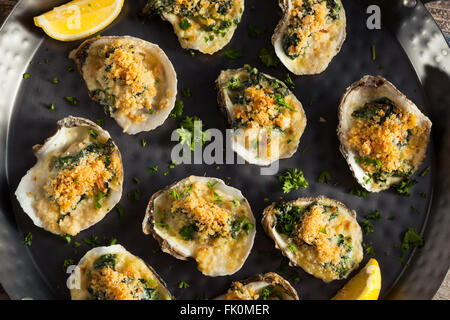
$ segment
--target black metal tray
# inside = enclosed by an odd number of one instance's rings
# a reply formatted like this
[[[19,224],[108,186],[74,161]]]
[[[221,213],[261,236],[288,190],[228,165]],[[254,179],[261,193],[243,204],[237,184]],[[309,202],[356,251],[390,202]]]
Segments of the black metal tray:
[[[224,292],[233,280],[243,279],[261,272],[280,271],[295,285],[302,299],[330,299],[346,280],[326,284],[298,269],[288,268],[259,223],[263,209],[267,204],[262,199],[267,196],[272,202],[282,195],[276,176],[260,176],[258,167],[251,165],[181,165],[169,170],[170,151],[175,143],[170,141],[170,135],[179,120],[168,119],[163,126],[151,132],[130,136],[123,133],[113,120],[105,116],[100,107],[90,100],[79,73],[66,71],[66,65],[73,65],[66,56],[81,42],[62,43],[48,38],[32,24],[32,17],[64,1],[22,0],[18,5],[0,31],[0,195],[0,281],[11,298],[60,299],[69,297],[63,265],[65,258],[77,261],[91,247],[82,240],[96,235],[103,245],[113,236],[129,250],[151,264],[167,283],[170,291],[179,299],[212,298]],[[280,161],[280,169],[301,167],[310,183],[310,188],[289,193],[285,198],[289,200],[301,196],[316,196],[322,194],[341,201],[357,211],[359,220],[377,208],[384,218],[375,222],[375,232],[364,237],[364,244],[373,244],[382,272],[382,297],[390,299],[428,299],[434,295],[450,265],[448,245],[450,216],[446,212],[449,204],[450,182],[448,124],[450,51],[441,33],[421,3],[413,8],[404,7],[403,1],[375,1],[382,9],[382,30],[366,29],[367,5],[364,1],[343,0],[347,17],[347,38],[342,49],[325,72],[319,75],[294,77],[296,95],[303,103],[309,121],[297,152],[292,158]],[[19,206],[13,194],[22,176],[36,162],[30,148],[55,132],[57,120],[69,115],[82,116],[93,120],[105,118],[105,126],[123,153],[125,174],[123,198],[124,216],[121,220],[114,210],[102,221],[72,239],[83,244],[76,250],[62,239],[34,226]],[[339,152],[336,133],[338,104],[345,88],[366,74],[381,75],[387,78],[428,114],[433,122],[432,138],[424,166],[431,165],[432,171],[424,177],[416,177],[420,184],[413,187],[411,197],[403,197],[390,190],[363,198],[349,194],[353,179],[345,161]],[[231,177],[229,184],[242,190],[251,205],[258,222],[254,247],[243,268],[232,276],[211,278],[203,276],[197,269],[194,261],[181,261],[161,252],[155,240],[141,232],[141,224],[148,199],[155,191],[190,174],[213,176],[221,178]],[[268,68],[261,64],[258,55],[261,48],[271,48],[270,37],[281,14],[276,1],[247,0],[243,18],[228,48],[240,49],[245,55],[235,60],[228,59],[219,53],[209,56],[197,53],[193,56],[181,48],[169,24],[156,17],[143,23],[137,14],[144,4],[143,0],[127,1],[120,16],[101,35],[131,35],[159,44],[173,62],[179,78],[179,88],[191,88],[193,96],[185,100],[185,115],[198,115],[207,127],[225,130],[227,121],[218,111],[214,82],[221,69],[239,67],[247,63],[283,80],[287,71],[281,64],[276,68]],[[425,247],[408,253],[404,264],[399,261],[401,239],[407,227],[413,227],[425,236]],[[131,202],[126,195],[139,187],[133,183],[133,176],[140,179],[141,201]],[[316,177],[325,169],[332,174],[332,184],[319,184]],[[249,23],[264,30],[257,40],[249,38],[247,27]],[[31,247],[24,246],[23,238],[29,231],[34,235]],[[80,101],[75,107],[64,101],[64,96],[76,96]],[[180,280],[191,284],[186,290],[177,288]],[[159,164],[158,173],[148,173],[147,168]],[[31,78],[23,80],[21,75],[26,72],[32,73]],[[141,138],[149,141],[145,149],[140,145]],[[54,76],[60,79],[57,85],[49,82]],[[372,44],[376,49],[376,59],[372,59]],[[420,192],[427,192],[426,200],[419,196]],[[47,110],[52,102],[56,110]],[[397,218],[393,221],[386,219],[393,215]],[[417,208],[419,215],[410,206]]]

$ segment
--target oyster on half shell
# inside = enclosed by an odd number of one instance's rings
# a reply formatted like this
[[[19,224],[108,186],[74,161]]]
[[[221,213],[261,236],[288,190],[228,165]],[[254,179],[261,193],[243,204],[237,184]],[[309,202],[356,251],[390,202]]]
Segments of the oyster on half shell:
[[[204,274],[210,276],[220,276],[233,274],[241,268],[248,256],[252,248],[255,235],[255,220],[249,204],[240,191],[227,185],[221,179],[206,177],[190,176],[154,194],[149,202],[143,224],[143,232],[147,234],[151,233],[159,243],[163,251],[170,254],[178,259],[185,260],[191,257],[197,261],[198,269]]]
[[[274,45],[275,53],[288,70],[297,75],[322,73],[325,70],[335,55],[337,55],[341,48],[346,36],[346,20],[344,8],[340,0],[279,0],[279,4],[283,12],[283,17],[278,24],[272,37],[272,44]]]
[[[72,300],[171,300],[173,299],[164,282],[150,265],[146,264],[143,260],[127,251],[123,246],[117,244],[112,246],[97,247],[90,250],[84,255],[72,272],[68,280]]]
[[[55,135],[47,139],[43,145],[37,145],[32,148],[38,161],[26,174],[21,180],[15,194],[21,206],[25,212],[32,220],[36,226],[41,227],[55,234],[61,235],[68,234],[72,236],[100,221],[120,200],[122,193],[123,174],[122,159],[119,151],[108,132],[89,120],[70,116],[57,122],[58,129]]]
[[[358,183],[370,192],[377,192],[387,189],[392,185],[410,177],[419,167],[425,156],[431,128],[431,121],[403,94],[391,83],[383,77],[366,75],[360,80],[351,85],[344,94],[339,107],[339,125],[337,131],[341,144],[341,151]]]
[[[216,82],[218,89],[218,101],[219,105],[226,115],[233,131],[232,149],[249,163],[260,165],[267,165],[280,159],[291,157],[296,151],[307,122],[305,113],[301,103],[287,87],[283,82],[259,71],[246,64],[243,68],[226,70],[221,72]]]
[[[164,52],[158,45],[131,36],[105,36],[87,40],[80,45],[78,49],[72,51],[69,57],[75,61],[79,70],[83,77],[91,98],[102,106],[106,114],[114,118],[127,134],[134,134],[144,131],[150,131],[163,124],[169,115],[175,104],[177,89],[177,77],[172,64]]]
[[[281,201],[266,207],[263,213],[262,225],[267,234],[274,240],[276,248],[280,250],[289,260],[291,266],[299,266],[308,273],[327,282],[339,279],[345,279],[351,272],[357,268],[363,257],[362,240],[362,231],[356,219],[356,213],[348,208],[343,204],[335,200],[322,196],[314,198],[301,198],[287,202]]]
[[[233,282],[226,294],[215,299],[219,300],[299,300],[297,292],[290,284],[289,282],[276,273],[270,272],[264,274],[260,274],[245,280]]]
[[[149,0],[143,11],[144,15],[149,16],[155,14],[159,14],[162,19],[171,23],[180,43],[183,48],[198,50],[203,53],[212,54],[218,51],[227,45],[230,41],[241,19],[244,9],[244,0],[191,0],[187,1],[183,0]]]

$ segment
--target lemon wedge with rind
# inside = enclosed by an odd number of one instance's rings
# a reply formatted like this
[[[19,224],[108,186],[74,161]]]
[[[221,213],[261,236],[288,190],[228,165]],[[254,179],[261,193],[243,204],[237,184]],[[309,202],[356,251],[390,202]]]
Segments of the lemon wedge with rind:
[[[74,0],[34,18],[35,25],[42,28],[47,35],[54,39],[62,41],[72,41],[85,38],[107,27],[111,22],[115,20],[122,10],[124,0]]]
[[[375,259],[371,258],[363,269],[348,282],[331,300],[376,300],[378,299],[381,287],[381,274],[378,262]]]

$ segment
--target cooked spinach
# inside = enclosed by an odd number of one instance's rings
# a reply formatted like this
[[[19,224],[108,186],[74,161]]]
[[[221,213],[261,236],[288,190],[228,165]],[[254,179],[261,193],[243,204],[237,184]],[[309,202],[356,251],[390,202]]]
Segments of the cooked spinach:
[[[117,263],[117,258],[116,254],[104,254],[95,260],[93,264],[94,269],[100,270],[106,267],[114,270]]]

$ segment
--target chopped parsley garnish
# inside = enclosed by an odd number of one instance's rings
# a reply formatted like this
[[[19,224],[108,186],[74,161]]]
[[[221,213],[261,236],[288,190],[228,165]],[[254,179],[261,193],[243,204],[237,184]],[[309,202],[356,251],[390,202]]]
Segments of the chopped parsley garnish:
[[[429,166],[425,167],[420,173],[419,176],[423,177],[424,176],[430,171],[431,167]]]
[[[426,192],[421,192],[420,195],[422,198],[426,198],[427,195]]]
[[[300,188],[300,187],[307,188],[309,185],[308,181],[306,180],[302,171],[302,170],[295,168],[291,169],[288,169],[284,171],[282,175],[278,176],[279,182],[281,183],[282,187],[283,193],[287,193],[293,190],[296,190]]]
[[[179,199],[180,195],[178,193],[175,189],[172,189],[170,192],[170,194],[174,200],[175,200]]]
[[[172,169],[178,166],[179,164],[175,162],[171,161],[169,165],[169,168]]]
[[[224,50],[222,54],[228,58],[231,59],[235,59],[239,58],[243,56],[243,52],[239,50],[235,49],[230,49],[228,50]]]
[[[324,171],[321,173],[320,174],[318,178],[318,182],[320,183],[324,183],[328,184],[331,180],[331,176],[329,172],[328,171]]]
[[[372,45],[371,48],[372,59],[374,62],[376,58],[376,54],[375,45]]]
[[[414,228],[410,227],[409,227],[407,231],[405,232],[401,246],[402,252],[402,256],[398,259],[402,262],[404,262],[404,259],[408,250],[414,248],[418,248],[422,247],[424,243],[424,239],[423,238],[420,234],[416,232]]]
[[[79,241],[74,241],[73,246],[74,244],[74,248],[77,248],[81,246],[81,243],[77,242]]]
[[[187,116],[185,119],[180,122],[181,128],[176,129],[180,136],[179,141],[181,144],[185,144],[190,145],[191,150],[194,151],[197,144],[203,146],[210,137],[209,131],[207,130],[203,131],[202,129],[203,125],[201,119],[195,116],[191,117]],[[198,122],[196,126],[195,122]]]
[[[140,199],[140,189],[138,188],[136,188],[132,194],[131,192],[127,194],[127,195],[129,199],[130,200],[134,202],[138,202]]]
[[[217,181],[213,182],[215,183],[210,183],[208,180],[207,184],[208,188],[212,190],[213,188],[214,190],[215,185],[219,182]]]
[[[371,245],[369,247],[368,245],[365,249],[365,252],[366,254],[371,256],[375,256],[375,251],[372,245]]]
[[[62,268],[64,273],[66,273],[69,266],[74,265],[74,260],[72,259],[65,259],[63,263],[63,264]]]
[[[141,145],[144,149],[147,144],[147,141],[145,139],[141,139]]]
[[[97,196],[95,204],[95,208],[101,208],[102,206],[100,202],[101,200],[107,196],[107,193],[104,193],[101,191],[100,190]]]
[[[75,70],[73,66],[72,65],[68,65],[67,64],[66,69],[68,72],[73,72]]]
[[[361,197],[367,197],[370,192],[368,191],[356,182],[355,181],[349,193],[353,195],[355,195]]]
[[[175,105],[169,116],[169,117],[173,118],[180,117],[183,113],[184,105],[183,101],[177,99],[175,103]]]
[[[89,132],[90,136],[92,136],[95,140],[98,136],[98,133],[92,129],[90,129]]]
[[[186,30],[190,28],[192,26],[188,19],[186,18],[184,18],[180,21],[179,26],[182,30]]]
[[[269,286],[266,286],[262,289],[259,297],[258,300],[267,300],[272,294],[272,286],[268,285]]]
[[[278,66],[279,62],[280,62],[275,53],[273,49],[262,48],[260,51],[259,56],[259,57],[264,65],[268,67],[274,67]]]
[[[178,284],[178,288],[182,289],[189,288],[190,286],[189,284],[183,281],[182,281]]]
[[[279,107],[284,107],[292,111],[296,112],[298,111],[291,107],[290,107],[281,94],[275,94],[273,98]]]
[[[188,98],[192,97],[192,93],[190,88],[184,88],[186,89],[182,89],[181,92],[181,93],[184,98]]]
[[[78,99],[75,97],[70,96],[67,96],[63,98],[68,102],[73,105],[76,105],[78,103]]]
[[[168,224],[163,222],[154,222],[154,224],[161,227],[167,229],[165,230],[169,230],[169,228],[170,228]]]
[[[157,172],[158,168],[158,165],[156,165],[148,169],[149,172]]]
[[[119,204],[116,204],[115,208],[117,211],[119,215],[119,218],[122,218],[124,214],[124,211],[122,206],[120,205],[122,204],[117,203]]]
[[[60,236],[69,244],[70,244],[72,239],[70,235],[67,234],[65,235]]]
[[[99,246],[100,242],[99,244],[98,236],[93,235],[89,238],[84,239],[84,242],[89,245],[93,247],[95,247]]]
[[[288,245],[288,249],[292,252],[295,252],[297,248],[295,247],[297,246],[290,244],[292,245]]]
[[[361,227],[366,235],[367,235],[374,232],[374,226],[369,220],[365,219],[361,224],[360,222]]]
[[[51,79],[51,83],[56,84],[60,83],[59,82],[59,81],[58,77],[55,77]]]
[[[411,187],[418,183],[417,180],[413,179],[407,179],[409,180],[405,180],[398,184],[393,184],[392,186],[397,192],[398,193],[405,196],[410,196],[411,192]]]
[[[251,38],[256,39],[261,33],[261,29],[257,27],[250,24],[247,25],[248,29],[248,36]]]
[[[199,230],[198,229],[195,224],[192,224],[184,226],[179,230],[179,233],[183,239],[183,240],[187,241],[195,239],[194,238],[194,233]]]
[[[420,215],[420,211],[413,205],[410,206],[411,208],[415,213]]]
[[[286,73],[286,76],[284,80],[284,82],[292,91],[295,88],[295,84],[290,76],[290,74],[288,73]]]
[[[379,210],[375,210],[373,213],[365,216],[366,219],[374,220],[378,220],[382,219],[382,215],[381,217]]]
[[[140,184],[140,180],[136,177],[133,177],[133,181],[137,184],[139,185]]]
[[[30,246],[31,246],[32,242],[32,237],[33,237],[31,232],[30,232],[24,237],[24,241],[25,245]]]
[[[109,245],[115,245],[117,243],[117,239],[113,237],[112,237],[109,242]]]
[[[105,126],[104,125],[104,119],[97,119],[96,122],[96,124],[100,126],[101,127]]]
[[[53,103],[47,108],[52,111],[56,108],[55,107]]]
[[[27,79],[31,77],[31,73],[24,73],[23,75],[23,79]]]
[[[313,104],[315,100],[315,96],[312,96],[310,97],[309,106],[313,106],[311,105]]]

